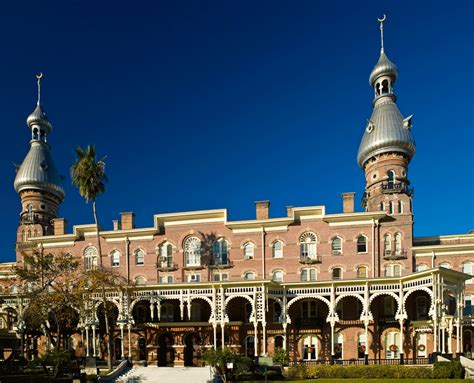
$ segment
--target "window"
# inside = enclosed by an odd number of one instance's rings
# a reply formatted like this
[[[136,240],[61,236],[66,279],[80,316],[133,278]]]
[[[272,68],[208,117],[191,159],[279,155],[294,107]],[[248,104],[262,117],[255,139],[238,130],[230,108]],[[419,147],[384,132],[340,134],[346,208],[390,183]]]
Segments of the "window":
[[[391,255],[391,238],[390,234],[385,234],[384,237],[384,254],[387,256]]]
[[[359,266],[357,269],[357,278],[362,279],[367,278],[367,267],[365,266]]]
[[[380,202],[380,211],[385,211],[385,207],[384,202]]]
[[[399,347],[400,343],[400,333],[398,332],[389,332],[386,334],[385,345],[385,355],[386,359],[399,359],[400,355],[400,351]]]
[[[394,316],[395,314],[395,299],[391,296],[385,296],[384,299],[384,315],[389,316]]]
[[[338,267],[332,269],[332,278],[333,280],[337,280],[342,279],[342,268]]]
[[[253,358],[255,355],[255,341],[254,336],[247,336],[245,342],[245,348],[246,356],[250,358]]]
[[[282,258],[283,256],[283,243],[280,241],[278,240],[274,242],[272,246],[272,257],[275,258]]]
[[[427,346],[426,348],[427,342],[427,334],[425,333],[418,333],[417,338],[417,356],[420,357],[427,357]],[[422,346],[424,347],[419,347]]]
[[[144,265],[145,256],[145,252],[143,250],[139,249],[135,251],[135,263],[137,266]]]
[[[304,300],[301,302],[302,314],[301,312],[302,316],[303,319],[316,318],[317,316],[317,301],[313,300]]]
[[[358,336],[358,358],[360,359],[365,357],[366,347],[367,347],[366,334],[364,333],[360,333]]]
[[[111,254],[111,263],[112,267],[119,267],[120,265],[120,252],[116,250],[113,250]]]
[[[313,259],[317,257],[317,238],[315,234],[311,232],[306,232],[301,235],[300,240],[300,254],[301,258],[311,258]]]
[[[273,305],[273,322],[276,323],[281,323],[283,318],[282,317],[282,309],[280,303],[276,302],[274,302]]]
[[[420,265],[416,265],[416,270],[417,272],[427,270],[427,265],[423,264],[418,264]]]
[[[274,339],[274,350],[276,351],[281,350],[283,349],[284,341],[284,337],[281,335],[276,335]]]
[[[32,204],[28,204],[27,207],[28,221],[30,221],[30,222],[34,220],[33,206]]]
[[[402,241],[401,243],[402,238],[401,233],[396,233],[395,236],[395,255],[401,255],[402,251]]]
[[[144,277],[143,276],[139,276],[135,278],[135,284],[138,286],[145,285],[146,283],[146,281]]]
[[[397,277],[401,276],[401,265],[397,264],[390,264],[384,266],[384,276],[387,277]]]
[[[10,290],[11,294],[17,294],[18,292],[18,286],[16,285],[11,285]]]
[[[283,280],[283,272],[281,271],[275,271],[274,273],[273,271],[272,281],[277,282],[282,282]]]
[[[387,178],[388,184],[387,182],[388,189],[393,189],[394,185],[395,174],[393,170],[389,170],[387,173]]]
[[[184,244],[185,262],[186,266],[201,266],[201,242],[198,238],[194,237],[190,237],[186,239]]]
[[[335,237],[332,241],[331,247],[332,251],[332,255],[341,255],[342,253],[342,239],[339,237]]]
[[[93,246],[88,246],[84,251],[84,262],[85,268],[86,270],[90,270],[96,266],[97,266],[98,253],[96,248]]]
[[[305,360],[316,360],[318,357],[318,340],[316,336],[314,335],[308,335],[303,338],[303,348],[302,353],[304,361]]]
[[[462,272],[467,274],[472,275],[472,264],[471,262],[467,262],[462,265]],[[472,278],[465,281],[466,284],[472,284]]]
[[[255,247],[253,243],[249,242],[248,242],[243,245],[244,254],[244,259],[253,259],[254,257],[254,249]]]
[[[463,315],[465,316],[472,315],[472,296],[470,295],[465,295],[464,298],[464,304]]]
[[[357,252],[360,253],[365,253],[368,251],[367,248],[367,237],[363,235],[360,235],[357,239]]]
[[[447,262],[442,262],[444,263],[440,263],[439,266],[439,267],[443,267],[449,269],[451,268],[449,263]]]
[[[249,271],[244,273],[244,280],[255,280],[255,273],[251,271]]]
[[[201,306],[200,304],[196,302],[192,302],[191,305],[191,316],[190,320],[196,322],[200,321],[201,319]]]
[[[301,280],[302,282],[315,281],[317,280],[317,270],[313,268],[309,268],[311,269],[302,269],[301,272]]]
[[[214,264],[219,265],[226,265],[228,262],[228,248],[227,241],[226,241],[222,239],[215,241],[213,247],[213,260]]]
[[[390,215],[394,214],[394,203],[395,202],[391,201],[389,203],[389,213]]]
[[[217,273],[213,275],[213,281],[219,282],[220,281],[227,281],[228,279],[228,274],[226,273]]]
[[[343,359],[343,334],[341,333],[336,333],[334,339],[334,359]]]
[[[166,303],[164,304],[162,304],[160,310],[160,320],[163,321],[173,321],[174,319],[174,308],[172,304]]]
[[[159,260],[158,265],[161,267],[172,267],[173,265],[173,257],[172,252],[173,254],[173,248],[171,244],[169,243],[163,243],[159,248]]]
[[[400,199],[398,202],[398,213],[401,214],[403,213],[403,203]]]
[[[173,276],[169,275],[169,276],[164,275],[166,276],[160,276],[160,283],[162,284],[166,284],[173,283]]]
[[[193,283],[196,282],[200,282],[200,274],[188,274],[187,277],[187,282]]]

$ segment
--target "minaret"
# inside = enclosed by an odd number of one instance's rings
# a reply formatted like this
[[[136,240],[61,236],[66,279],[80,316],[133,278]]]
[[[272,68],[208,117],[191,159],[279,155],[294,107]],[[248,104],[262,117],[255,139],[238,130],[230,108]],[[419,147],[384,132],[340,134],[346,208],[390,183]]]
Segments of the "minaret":
[[[386,16],[379,20],[380,24],[381,38],[381,49],[380,56],[369,77],[369,84],[374,89],[373,112],[367,123],[358,151],[357,160],[360,167],[365,171],[366,185],[363,201],[363,207],[368,211],[382,210],[390,214],[412,213],[412,197],[413,191],[409,188],[408,167],[410,161],[415,153],[415,143],[411,133],[412,122],[412,116],[404,118],[396,105],[396,98],[393,87],[398,75],[397,67],[388,58],[384,49],[384,23]]]
[[[50,153],[50,146],[47,141],[48,137],[52,130],[52,125],[48,120],[41,104],[41,81],[43,74],[37,76],[38,93],[37,104],[34,110],[28,117],[26,122],[31,131],[30,149],[20,166],[18,166],[14,184],[15,191],[20,195],[22,208],[21,208],[19,228],[17,234],[17,243],[25,242],[29,237],[53,234],[51,219],[57,218],[59,207],[65,196],[62,184],[62,179],[56,168]]]

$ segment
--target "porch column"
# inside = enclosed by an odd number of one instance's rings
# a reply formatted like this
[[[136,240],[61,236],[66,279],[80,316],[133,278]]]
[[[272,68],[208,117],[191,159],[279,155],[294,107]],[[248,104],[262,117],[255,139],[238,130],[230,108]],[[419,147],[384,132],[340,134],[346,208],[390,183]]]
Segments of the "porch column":
[[[85,327],[86,335],[86,357],[89,357],[90,356],[89,341],[89,326],[87,326]]]
[[[255,356],[258,356],[258,323],[256,320],[254,323],[254,342],[255,352]]]
[[[284,337],[283,348],[285,350],[287,350],[287,336],[288,338],[287,331],[287,324],[285,321],[283,324]]]
[[[262,352],[265,357],[267,353],[266,336],[266,322],[262,322]]]
[[[92,325],[93,339],[93,357],[95,357],[97,356],[96,349],[96,326],[94,325]]]
[[[81,327],[81,345],[82,343],[81,352],[81,357],[85,356],[84,355],[84,327]]]
[[[151,320],[153,323],[154,319],[154,312],[155,302],[151,302],[150,304],[150,308]]]
[[[224,351],[225,347],[225,322],[221,322],[221,336],[222,348]]]
[[[122,324],[120,324],[121,338],[121,359],[124,359],[124,329],[124,325]]]
[[[445,325],[443,320],[443,325],[441,329],[441,353],[444,354],[446,353],[446,346],[445,329]]]
[[[331,320],[330,324],[331,328],[330,337],[331,355],[331,364],[335,363],[334,362],[334,356],[335,352],[334,347],[334,328],[335,324],[334,320]]]
[[[215,323],[213,323],[213,327],[214,343],[214,350],[217,350],[217,324]]]
[[[439,344],[438,335],[437,321],[436,316],[433,319],[433,350],[435,353],[438,352],[438,342]]]
[[[400,364],[404,364],[404,350],[403,346],[404,342],[404,320],[402,319],[400,319],[400,341],[399,345],[400,355]]]
[[[127,324],[128,334],[128,357],[131,362],[132,360],[131,341],[131,324],[129,323]]]
[[[365,359],[364,362],[365,365],[368,365],[368,350],[369,348],[368,343],[369,345],[368,336],[368,328],[369,322],[367,321],[365,321],[365,342],[364,359]]]
[[[452,354],[452,338],[453,332],[452,323],[451,323],[448,328],[448,332],[447,349],[448,354]]]

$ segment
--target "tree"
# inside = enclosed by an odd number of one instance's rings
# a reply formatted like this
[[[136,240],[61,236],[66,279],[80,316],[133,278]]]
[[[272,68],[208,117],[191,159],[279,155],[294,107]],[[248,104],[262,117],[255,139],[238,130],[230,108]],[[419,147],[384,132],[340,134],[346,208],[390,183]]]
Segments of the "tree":
[[[77,157],[71,168],[71,176],[72,182],[78,189],[81,196],[85,198],[86,202],[92,201],[93,212],[94,220],[96,228],[96,232],[100,269],[103,269],[102,252],[99,229],[99,222],[96,205],[97,197],[105,191],[105,183],[107,179],[105,172],[105,157],[100,160],[96,159],[95,147],[88,146],[85,150],[80,147],[75,148]],[[103,302],[105,310],[105,325],[108,336],[107,346],[108,358],[108,364],[109,370],[112,366],[112,329],[109,323],[109,315],[108,310],[109,306],[106,299],[105,287],[102,287],[103,298]]]
[[[240,375],[249,373],[253,361],[249,358],[232,352],[228,349],[210,349],[204,352],[202,358],[206,365],[211,366],[214,372],[221,376],[224,382],[225,383],[228,377],[234,377],[236,378]],[[232,364],[232,369],[228,368],[229,364]]]

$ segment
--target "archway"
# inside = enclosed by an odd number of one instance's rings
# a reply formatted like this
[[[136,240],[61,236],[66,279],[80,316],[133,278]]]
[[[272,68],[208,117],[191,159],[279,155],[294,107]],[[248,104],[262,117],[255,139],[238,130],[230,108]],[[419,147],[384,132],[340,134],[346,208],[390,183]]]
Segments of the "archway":
[[[174,347],[173,349],[174,339],[172,333],[164,333],[159,335],[157,339],[158,349],[158,366],[165,367],[174,367]]]
[[[187,334],[184,339],[185,348],[184,349],[184,366],[200,366],[202,338],[199,333],[193,332],[194,333]]]
[[[142,337],[141,336],[138,340],[138,349],[139,353],[138,358],[140,360],[147,360],[147,354],[146,339]]]
[[[115,360],[119,360],[122,359],[122,353],[121,355],[122,345],[122,339],[120,338],[115,338],[114,341],[114,350]]]

